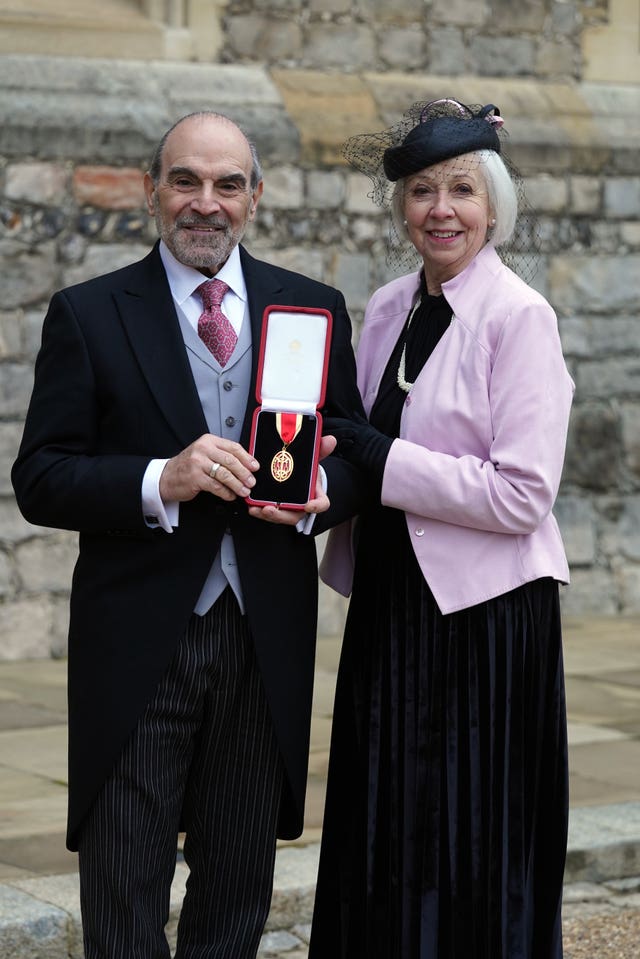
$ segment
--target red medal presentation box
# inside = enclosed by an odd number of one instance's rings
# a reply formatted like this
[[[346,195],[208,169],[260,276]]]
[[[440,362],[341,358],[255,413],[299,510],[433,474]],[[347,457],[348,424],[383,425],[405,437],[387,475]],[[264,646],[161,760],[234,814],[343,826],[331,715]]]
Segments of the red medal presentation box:
[[[264,310],[256,390],[259,406],[254,410],[249,450],[261,465],[255,476],[256,483],[246,501],[250,505],[274,505],[290,509],[301,509],[315,494],[322,421],[318,408],[324,401],[333,317],[328,310],[310,308],[272,305]]]

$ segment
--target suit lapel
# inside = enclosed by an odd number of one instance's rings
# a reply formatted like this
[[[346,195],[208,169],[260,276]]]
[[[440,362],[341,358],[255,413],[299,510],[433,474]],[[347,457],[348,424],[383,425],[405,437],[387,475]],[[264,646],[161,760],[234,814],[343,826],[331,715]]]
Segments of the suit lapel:
[[[185,446],[207,431],[207,425],[194,382],[165,272],[156,245],[147,258],[142,260],[124,288],[113,293],[121,319],[144,376],[158,405],[181,445]],[[263,315],[266,307],[273,304],[294,305],[297,301],[293,290],[283,287],[277,274],[265,263],[255,259],[241,246],[240,253],[247,290],[252,339],[252,362],[251,381],[246,413],[240,441],[247,448],[256,400],[255,395]]]
[[[139,268],[123,289],[114,292],[114,298],[124,327],[143,374],[156,401],[166,420],[174,432],[181,447],[187,446],[195,439],[207,431],[207,426],[193,379],[167,279],[156,245],[151,253],[139,264]]]

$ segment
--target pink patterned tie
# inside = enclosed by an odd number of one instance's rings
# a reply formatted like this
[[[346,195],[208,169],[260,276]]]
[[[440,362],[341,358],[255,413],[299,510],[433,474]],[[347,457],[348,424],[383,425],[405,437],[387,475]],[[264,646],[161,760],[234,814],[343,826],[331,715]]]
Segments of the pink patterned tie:
[[[198,320],[198,334],[207,347],[223,368],[233,353],[237,337],[232,325],[221,309],[222,300],[229,287],[224,281],[214,278],[203,283],[196,289],[201,296],[203,302],[204,310]]]

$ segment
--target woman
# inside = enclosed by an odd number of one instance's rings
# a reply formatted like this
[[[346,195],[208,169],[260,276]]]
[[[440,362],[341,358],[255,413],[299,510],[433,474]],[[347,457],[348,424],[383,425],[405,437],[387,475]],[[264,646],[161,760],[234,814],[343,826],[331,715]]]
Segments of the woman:
[[[355,523],[332,531],[323,565],[323,579],[346,595],[352,592],[337,688],[325,820],[309,959],[558,959],[562,954],[560,913],[568,815],[567,743],[558,584],[569,580],[562,540],[551,511],[560,481],[573,385],[563,360],[555,315],[547,301],[504,265],[494,248],[508,241],[517,218],[517,191],[502,159],[498,111],[491,105],[477,111],[449,99],[415,106],[395,130],[350,141],[351,159],[375,180],[378,200],[385,195],[385,179],[393,184],[394,221],[419,254],[422,269],[379,288],[368,305],[358,351],[359,383],[370,421],[330,420],[325,428],[337,436],[341,454],[362,468],[369,480],[370,504]]]

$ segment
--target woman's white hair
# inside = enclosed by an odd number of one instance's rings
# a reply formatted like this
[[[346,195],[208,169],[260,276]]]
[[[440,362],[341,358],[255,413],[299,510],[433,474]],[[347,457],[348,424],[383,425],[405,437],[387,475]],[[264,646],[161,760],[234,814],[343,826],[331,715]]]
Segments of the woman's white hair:
[[[489,229],[487,239],[494,247],[499,247],[508,242],[513,235],[518,213],[518,202],[516,190],[513,181],[503,160],[494,150],[483,150],[469,155],[474,157],[478,163],[478,168],[482,173],[488,193],[490,212],[490,217],[496,221]],[[408,239],[404,218],[403,203],[405,178],[396,182],[391,201],[393,224],[400,238]]]

